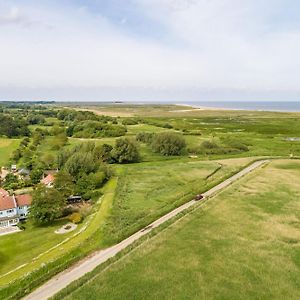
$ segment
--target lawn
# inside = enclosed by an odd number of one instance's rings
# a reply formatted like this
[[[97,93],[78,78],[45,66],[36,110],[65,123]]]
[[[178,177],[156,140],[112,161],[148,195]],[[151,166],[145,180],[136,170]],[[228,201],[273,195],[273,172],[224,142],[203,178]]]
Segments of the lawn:
[[[6,273],[12,270],[25,263],[30,262],[34,258],[62,241],[67,238],[71,234],[58,235],[53,232],[67,222],[63,221],[51,226],[39,227],[32,226],[30,223],[26,225],[26,230],[21,232],[3,236],[0,237],[0,278]]]
[[[9,160],[12,154],[12,152],[18,148],[20,141],[21,140],[16,139],[0,138],[0,167],[3,166],[5,166],[9,164]]]
[[[83,256],[90,251],[101,247],[101,234],[100,230],[111,207],[112,200],[116,184],[116,179],[112,178],[103,189],[104,195],[100,201],[94,205],[94,211],[84,222],[80,224],[76,230],[67,234],[58,235],[53,232],[62,225],[67,223],[67,220],[58,221],[56,225],[44,227],[34,227],[29,225],[23,232],[5,236],[0,236],[0,287],[4,286],[10,282],[17,279],[24,274],[39,270],[45,266],[46,272],[50,272],[46,265],[54,261],[64,258],[60,264],[67,263],[68,259],[74,259],[74,250],[78,257]],[[62,240],[64,243],[58,247],[56,247]],[[45,275],[43,270],[39,276]],[[56,263],[56,267],[59,267],[59,263]],[[13,271],[8,274],[7,271]],[[18,288],[25,288],[23,286]]]
[[[107,222],[104,235],[110,244],[114,242],[119,241],[176,207],[193,198],[196,194],[201,193],[238,170],[254,159],[252,158],[232,159],[220,161],[200,161],[192,159],[180,159],[169,161],[165,161],[127,165],[119,168],[119,178],[115,196],[111,215]]]
[[[73,293],[63,299],[164,299],[300,299],[300,201],[300,161],[281,160],[272,162],[267,166],[248,175],[204,204],[199,204],[199,208],[169,227],[153,238],[148,240],[129,254],[104,271],[95,274],[94,278],[84,285],[80,282],[78,290],[74,285],[67,289]]]

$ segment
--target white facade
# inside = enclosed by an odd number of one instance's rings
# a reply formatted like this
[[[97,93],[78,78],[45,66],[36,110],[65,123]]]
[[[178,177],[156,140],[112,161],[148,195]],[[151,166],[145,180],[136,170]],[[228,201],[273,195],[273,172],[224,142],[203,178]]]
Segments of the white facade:
[[[16,199],[14,195],[13,196],[9,196],[11,200],[11,207],[6,207],[6,209],[4,209],[0,210],[0,228],[2,227],[6,227],[13,226],[18,224],[20,220],[26,219],[29,213],[30,205],[24,205],[18,206],[18,201],[17,203]]]

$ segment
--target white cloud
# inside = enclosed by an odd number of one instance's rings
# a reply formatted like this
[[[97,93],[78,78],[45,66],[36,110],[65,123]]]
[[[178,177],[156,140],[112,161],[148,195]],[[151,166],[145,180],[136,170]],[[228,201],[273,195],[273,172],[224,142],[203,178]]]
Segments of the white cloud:
[[[114,89],[124,95],[127,89],[132,98],[136,89],[138,95],[149,92],[149,97],[158,97],[161,90],[161,97],[168,95],[174,97],[174,90],[179,91],[180,97],[189,97],[209,91],[220,91],[220,95],[226,91],[251,94],[288,91],[294,94],[299,92],[300,62],[298,55],[300,48],[300,26],[289,30],[278,28],[270,21],[273,15],[277,13],[282,1],[276,0],[269,1],[207,0],[133,0],[145,17],[165,29],[166,33],[161,39],[145,36],[131,34],[130,28],[124,29],[130,21],[131,16],[126,15],[116,24],[101,13],[90,13],[88,7],[62,7],[58,5],[33,5],[35,1],[23,5],[7,7],[0,6],[0,26],[0,40],[0,95],[14,95],[9,89],[15,89],[17,97],[21,97],[20,89],[44,91],[39,95],[46,97],[51,94],[50,90],[64,91],[69,90],[69,95],[77,89],[94,91],[96,97],[101,96],[101,89],[106,97],[115,98]]]

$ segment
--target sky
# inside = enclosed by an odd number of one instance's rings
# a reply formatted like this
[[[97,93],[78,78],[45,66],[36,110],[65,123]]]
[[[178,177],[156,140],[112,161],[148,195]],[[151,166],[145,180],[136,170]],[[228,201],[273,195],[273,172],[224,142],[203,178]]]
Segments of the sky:
[[[300,0],[114,0],[0,0],[0,100],[45,100],[68,101],[171,101],[176,102],[210,100],[244,101],[249,100],[260,101],[274,100],[283,101],[300,100]]]

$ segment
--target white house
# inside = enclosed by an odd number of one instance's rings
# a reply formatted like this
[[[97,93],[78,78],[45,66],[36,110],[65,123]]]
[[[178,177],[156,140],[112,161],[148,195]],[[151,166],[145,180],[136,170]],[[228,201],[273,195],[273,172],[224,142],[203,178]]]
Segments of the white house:
[[[27,194],[21,195],[14,195],[10,196],[8,192],[0,188],[0,227],[6,227],[13,226],[19,223],[19,221],[26,218],[29,212],[30,207],[31,203],[31,195]]]

